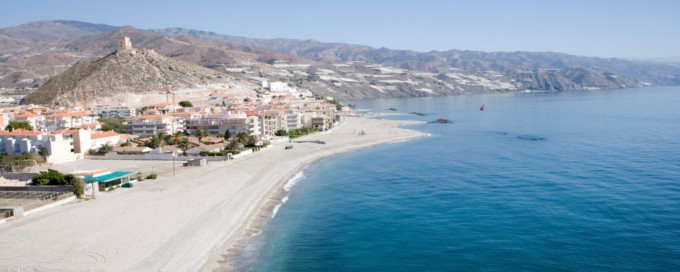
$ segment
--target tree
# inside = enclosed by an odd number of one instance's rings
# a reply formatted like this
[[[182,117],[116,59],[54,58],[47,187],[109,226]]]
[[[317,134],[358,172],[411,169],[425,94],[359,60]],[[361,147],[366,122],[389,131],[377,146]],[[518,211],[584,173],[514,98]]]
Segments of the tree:
[[[229,145],[230,149],[235,151],[239,152],[243,150],[245,146],[244,144],[238,141],[234,141]]]
[[[196,135],[199,140],[199,142],[202,141],[203,138],[208,136],[209,135],[208,132],[201,128],[198,128],[196,131]]]
[[[84,190],[85,184],[81,179],[71,174],[63,175],[64,179],[64,184],[62,185],[69,185],[74,186],[73,191],[74,195],[76,195],[76,197],[81,198],[83,194]]]
[[[43,146],[39,146],[38,149],[38,154],[44,158],[46,161],[47,156],[49,155],[49,151],[48,151],[47,147]]]
[[[179,102],[179,106],[186,108],[187,107],[193,107],[193,105],[190,101],[184,100]]]
[[[162,140],[159,138],[154,136],[153,135],[147,143],[146,146],[154,149],[160,147],[162,143]]]
[[[190,148],[189,147],[190,142],[189,142],[187,137],[182,137],[177,143],[178,147],[184,151],[185,151]]]
[[[115,117],[104,118],[100,118],[97,120],[101,123],[105,123],[103,124],[101,129],[104,131],[114,131],[118,133],[122,133],[123,128],[123,124],[125,120],[123,117],[117,116],[113,116]]]
[[[241,143],[245,146],[247,144],[248,140],[249,134],[244,132],[239,132],[235,137],[234,141],[236,142],[240,142]]]
[[[278,130],[275,133],[276,136],[287,136],[288,134],[288,132],[286,130],[282,129]]]
[[[17,129],[21,129],[31,131],[33,130],[33,128],[29,122],[25,121],[11,121],[5,128],[5,130],[9,131],[13,131]]]
[[[254,147],[256,144],[258,140],[255,136],[251,135],[249,135],[245,144],[248,147]]]
[[[101,146],[98,151],[100,153],[107,153],[112,151],[113,149],[113,147],[112,146],[108,144],[105,144]]]
[[[227,129],[226,131],[225,129],[224,138],[226,140],[228,140],[231,136],[231,134],[229,129]]]
[[[176,131],[172,136],[171,142],[176,145],[179,144],[182,139],[185,138],[183,133],[179,131]]]

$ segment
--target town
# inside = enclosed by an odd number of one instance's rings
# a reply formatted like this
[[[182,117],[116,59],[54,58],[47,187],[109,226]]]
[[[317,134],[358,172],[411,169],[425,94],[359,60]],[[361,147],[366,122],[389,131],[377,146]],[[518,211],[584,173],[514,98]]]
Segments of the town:
[[[252,83],[262,87],[253,95],[239,93],[218,97],[214,92],[199,101],[175,101],[175,93],[170,90],[160,90],[166,94],[167,102],[140,106],[112,105],[61,106],[57,105],[19,105],[2,108],[0,112],[0,165],[3,175],[0,192],[3,202],[2,220],[10,219],[27,208],[41,207],[33,203],[48,204],[64,198],[70,191],[63,188],[52,188],[36,189],[26,185],[40,185],[38,170],[61,164],[87,159],[143,161],[148,160],[182,162],[186,165],[203,165],[209,161],[221,161],[238,158],[266,148],[276,142],[290,142],[293,138],[331,129],[341,120],[341,115],[351,113],[350,107],[344,107],[332,97],[320,97],[307,90],[294,87],[283,81],[271,81],[255,77]],[[77,197],[94,197],[96,191],[108,191],[120,186],[131,187],[133,182],[147,178],[156,178],[156,174],[142,177],[141,173],[121,171],[117,169],[75,169],[69,173],[61,173],[83,180],[82,188],[73,190]],[[120,37],[117,42],[117,52],[135,52],[128,37]],[[76,184],[47,180],[41,184],[72,186]],[[57,173],[52,170],[43,173]]]

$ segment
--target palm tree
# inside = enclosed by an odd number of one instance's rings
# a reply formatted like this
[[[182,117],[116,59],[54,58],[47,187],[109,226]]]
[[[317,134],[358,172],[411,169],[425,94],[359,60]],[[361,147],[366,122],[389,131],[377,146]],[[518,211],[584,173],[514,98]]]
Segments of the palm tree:
[[[199,141],[200,143],[204,137],[208,136],[208,132],[201,128],[198,128],[196,131],[196,135]]]
[[[166,143],[166,138],[167,134],[164,132],[160,132],[157,134],[157,138],[160,140],[161,144]]]
[[[244,148],[244,144],[238,141],[233,141],[229,146],[231,150],[239,152],[243,150]]]
[[[234,141],[236,142],[240,142],[241,143],[245,146],[248,142],[249,138],[249,134],[244,132],[239,132],[235,137]]]
[[[179,132],[175,132],[172,136],[172,140],[173,144],[179,144],[182,139],[187,137],[184,137],[183,133],[178,131]]]
[[[178,146],[183,152],[189,149],[189,142],[187,137],[179,136],[178,141],[177,139],[177,144]]]

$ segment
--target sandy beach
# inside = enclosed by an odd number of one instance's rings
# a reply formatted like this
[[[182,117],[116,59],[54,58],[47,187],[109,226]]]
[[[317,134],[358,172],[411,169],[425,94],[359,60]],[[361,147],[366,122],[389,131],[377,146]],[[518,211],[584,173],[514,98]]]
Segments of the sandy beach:
[[[323,140],[328,144],[306,143],[294,143],[294,149],[284,150],[285,143],[276,144],[270,148],[240,159],[223,162],[210,162],[208,166],[187,168],[177,163],[176,175],[172,175],[172,162],[104,161],[87,160],[57,166],[59,170],[108,168],[117,170],[140,171],[146,174],[153,170],[160,175],[158,180],[140,182],[132,189],[120,188],[111,192],[96,194],[96,200],[78,201],[41,212],[0,225],[0,270],[99,271],[205,271],[229,269],[227,260],[239,251],[270,217],[275,206],[280,204],[285,192],[283,185],[305,166],[317,160],[337,154],[381,144],[427,136],[420,132],[399,127],[414,122],[400,121],[389,121],[350,117],[341,125],[330,131],[307,136],[299,140]]]

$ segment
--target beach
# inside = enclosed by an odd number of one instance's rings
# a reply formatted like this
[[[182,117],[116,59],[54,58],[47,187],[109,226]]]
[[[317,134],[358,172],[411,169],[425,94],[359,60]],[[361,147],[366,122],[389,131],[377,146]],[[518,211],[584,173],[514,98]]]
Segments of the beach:
[[[41,212],[0,225],[0,270],[30,270],[75,271],[83,270],[118,271],[160,270],[169,271],[210,271],[216,269],[229,270],[228,259],[239,252],[249,239],[261,229],[286,193],[282,186],[306,165],[323,158],[376,145],[407,140],[426,136],[426,134],[400,127],[418,122],[368,119],[361,117],[348,117],[344,123],[330,131],[313,134],[296,140],[311,142],[293,143],[293,149],[284,149],[290,143],[279,143],[240,159],[221,162],[211,162],[205,167],[183,167],[177,162],[174,176],[172,162],[106,161],[86,160],[54,167],[61,171],[107,168],[114,170],[153,172],[158,174],[159,178],[138,183],[132,189],[120,188],[110,192],[96,194],[96,200],[78,201]],[[321,145],[312,141],[325,141]]]

